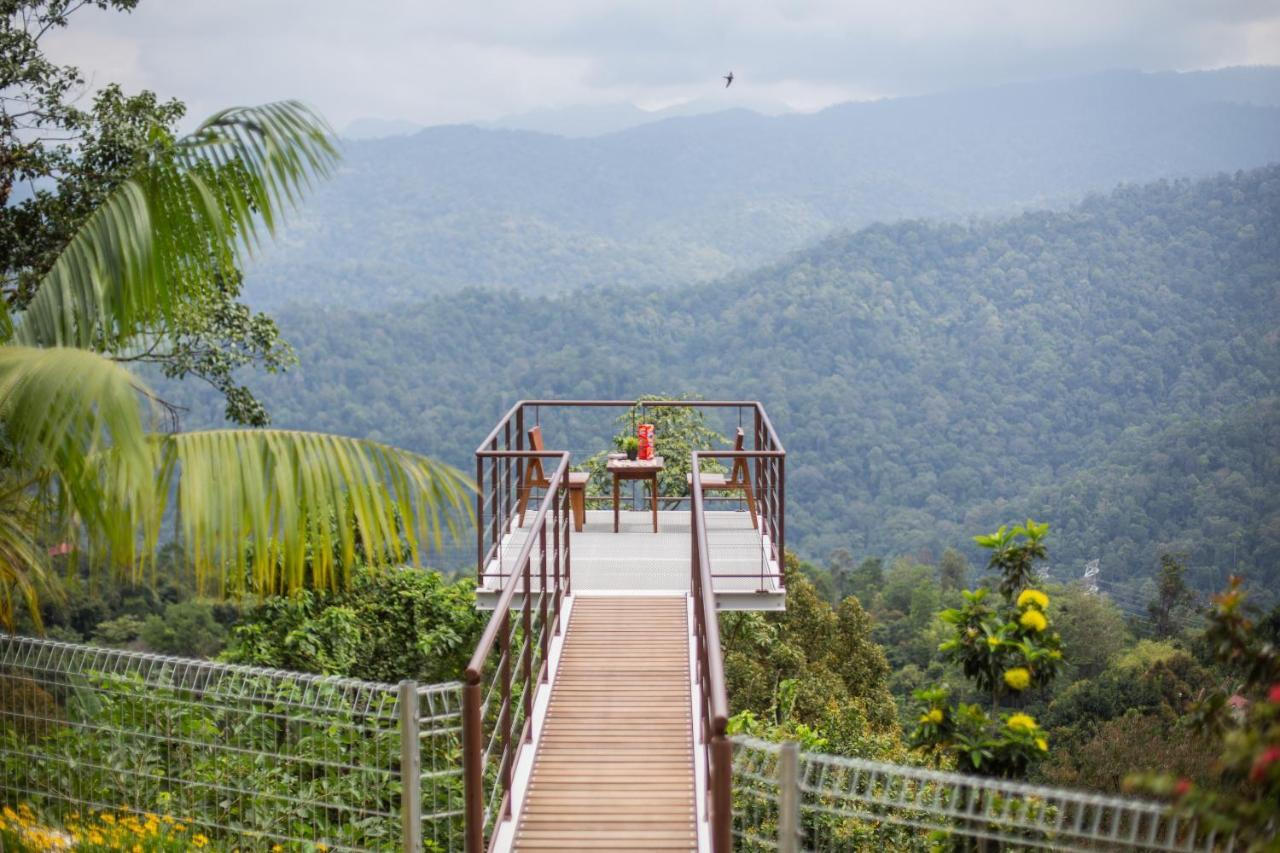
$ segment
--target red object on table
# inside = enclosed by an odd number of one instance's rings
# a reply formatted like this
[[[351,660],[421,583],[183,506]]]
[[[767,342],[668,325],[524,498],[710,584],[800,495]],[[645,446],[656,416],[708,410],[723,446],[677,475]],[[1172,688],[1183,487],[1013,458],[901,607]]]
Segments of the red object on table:
[[[654,425],[641,423],[637,428],[638,446],[638,459],[645,461],[654,459]]]

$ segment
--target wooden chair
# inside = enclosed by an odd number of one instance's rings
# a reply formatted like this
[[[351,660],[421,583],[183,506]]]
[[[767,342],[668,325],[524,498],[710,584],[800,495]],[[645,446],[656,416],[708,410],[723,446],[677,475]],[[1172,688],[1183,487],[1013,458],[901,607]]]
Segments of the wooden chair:
[[[714,491],[740,491],[744,493],[753,528],[758,527],[753,487],[751,481],[749,465],[747,457],[735,457],[729,478],[722,474],[702,473],[700,479],[703,492]],[[735,440],[734,451],[744,451],[744,430],[738,427]],[[692,488],[693,477],[691,473],[687,477],[688,485]]]
[[[545,474],[541,459],[536,457],[526,458],[518,505],[519,526],[523,527],[528,504],[533,488],[548,489],[551,483]],[[575,532],[580,532],[585,522],[585,488],[590,476],[588,472],[572,472],[568,473],[567,487],[573,516]],[[540,452],[544,450],[541,426],[534,426],[528,430],[529,450]]]

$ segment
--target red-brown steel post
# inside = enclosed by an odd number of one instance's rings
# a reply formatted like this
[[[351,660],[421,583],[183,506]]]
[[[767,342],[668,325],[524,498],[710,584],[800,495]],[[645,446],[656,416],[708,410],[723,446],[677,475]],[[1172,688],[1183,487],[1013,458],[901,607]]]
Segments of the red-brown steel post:
[[[525,437],[524,420],[524,406],[522,404],[517,407],[516,414],[516,449],[520,451],[524,450]],[[527,464],[527,460],[523,457],[518,457],[515,462],[517,477],[516,484],[518,493],[520,487],[524,482],[525,471]]]
[[[777,519],[776,525],[777,533],[778,564],[781,577],[779,582],[784,588],[786,583],[785,568],[785,456],[777,457],[778,471],[778,496]]]
[[[469,674],[462,691],[463,717],[462,722],[463,734],[464,830],[464,848],[467,853],[484,853],[484,801],[483,730],[481,686],[478,680],[473,683]]]
[[[550,637],[547,621],[548,614],[547,565],[546,528],[545,523],[540,532],[540,571],[539,610],[539,669],[541,676],[540,681],[545,682],[549,676],[548,656]],[[552,538],[558,538],[559,500],[555,500],[556,511]],[[531,704],[528,720],[532,720]],[[526,689],[532,694],[532,686]],[[530,737],[532,734],[532,724],[530,724]]]
[[[503,493],[508,494],[511,490],[512,457],[507,456],[502,459]],[[504,425],[504,450],[510,451],[512,446],[511,437],[511,423],[508,419]],[[511,512],[504,514],[501,528],[503,536],[511,531]]]
[[[485,567],[485,547],[484,532],[485,528],[484,515],[485,490],[484,481],[484,467],[483,458],[477,455],[476,460],[476,483],[477,487],[476,500],[476,536],[477,558],[477,584],[482,585],[484,581],[483,574]]]
[[[523,641],[521,645],[521,670],[522,692],[521,698],[523,709],[521,725],[528,743],[532,741],[532,717],[533,695],[532,654],[535,641],[532,630],[532,616],[533,610],[531,580],[531,558],[525,561],[522,572],[523,586],[523,596],[521,620],[522,624]],[[540,545],[545,550],[545,515],[539,529]]]
[[[712,737],[710,779],[712,787],[711,796],[712,803],[710,824],[712,849],[715,853],[732,853],[732,742],[726,738],[723,728],[723,721],[717,721],[717,733]]]
[[[502,734],[502,756],[499,783],[504,794],[510,791],[512,786],[511,735],[513,722],[511,681],[512,675],[511,620],[509,609],[502,616],[502,629],[499,638],[499,648],[502,664],[500,668],[502,707],[499,723]],[[508,810],[510,806],[509,798],[504,797]],[[511,583],[517,582],[512,578]]]
[[[563,510],[555,527],[553,544],[554,550],[554,556],[552,565],[555,594],[554,603],[555,635],[559,635],[562,629],[560,622],[563,600],[563,590],[560,571],[562,555],[561,548],[561,524],[568,520]],[[567,489],[561,493],[566,502],[569,494]],[[565,533],[566,542],[569,534],[566,528]],[[567,511],[571,514],[572,508]]]

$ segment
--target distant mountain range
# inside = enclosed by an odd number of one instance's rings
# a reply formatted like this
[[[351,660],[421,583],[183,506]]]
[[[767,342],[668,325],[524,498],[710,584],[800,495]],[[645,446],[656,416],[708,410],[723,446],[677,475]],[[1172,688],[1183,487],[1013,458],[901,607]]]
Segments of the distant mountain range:
[[[469,470],[474,444],[516,397],[629,398],[645,392],[765,401],[787,447],[788,545],[815,560],[843,547],[859,556],[941,552],[948,545],[972,549],[970,536],[1028,516],[1051,522],[1050,557],[1056,578],[1076,577],[1086,560],[1099,559],[1107,581],[1149,579],[1161,552],[1184,553],[1198,588],[1217,589],[1232,569],[1254,577],[1259,589],[1280,589],[1280,257],[1280,165],[1208,179],[1125,186],[1068,208],[963,224],[904,221],[835,236],[749,274],[678,288],[604,287],[557,295],[473,289],[374,311],[343,306],[294,306],[276,315],[302,358],[296,371],[252,380],[281,426],[359,435],[434,454]],[[163,389],[163,396],[190,408],[187,423],[217,423],[222,404],[191,385]],[[603,446],[611,425],[605,422],[594,445],[543,416],[543,423],[581,459]]]
[[[1280,68],[1180,74],[1114,73],[929,96],[839,105],[815,114],[770,116],[740,110],[664,120],[593,138],[572,139],[540,133],[461,126],[430,128],[411,135],[348,143],[342,171],[316,193],[282,238],[251,271],[247,285],[253,301],[264,307],[295,301],[374,307],[473,285],[545,293],[613,283],[661,288],[708,280],[769,261],[837,230],[908,217],[955,218],[1061,204],[1120,183],[1255,167],[1280,158]]]

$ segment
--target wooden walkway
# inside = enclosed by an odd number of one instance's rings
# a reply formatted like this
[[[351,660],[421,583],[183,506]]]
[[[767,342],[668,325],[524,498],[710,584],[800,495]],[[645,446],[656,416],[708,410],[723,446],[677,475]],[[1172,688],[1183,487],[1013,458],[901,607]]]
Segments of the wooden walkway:
[[[565,641],[514,842],[515,849],[667,850],[696,848],[696,806],[686,598],[682,597],[578,597],[573,602]]]

